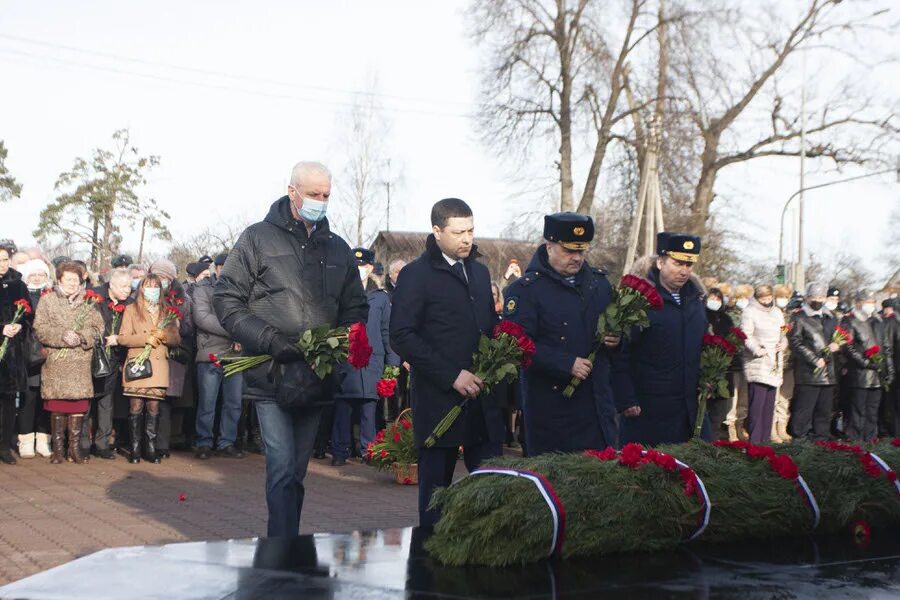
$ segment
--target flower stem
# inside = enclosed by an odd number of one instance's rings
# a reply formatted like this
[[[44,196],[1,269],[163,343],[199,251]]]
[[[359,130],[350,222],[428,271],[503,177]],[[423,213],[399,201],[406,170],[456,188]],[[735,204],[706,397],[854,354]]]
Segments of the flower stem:
[[[460,404],[455,405],[441,421],[437,425],[429,437],[425,440],[425,447],[430,448],[436,444],[439,438],[443,436],[450,428],[454,423],[461,413],[463,405],[468,401],[466,399]]]
[[[564,389],[563,394],[564,398],[571,398],[574,394],[576,388],[581,384],[582,380],[578,378],[573,376],[570,381],[569,385]],[[589,354],[588,359],[593,365],[596,356],[596,349]]]

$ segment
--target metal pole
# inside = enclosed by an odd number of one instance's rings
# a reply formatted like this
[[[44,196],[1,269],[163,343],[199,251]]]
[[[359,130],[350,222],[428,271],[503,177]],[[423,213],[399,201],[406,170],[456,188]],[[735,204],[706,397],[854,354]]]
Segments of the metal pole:
[[[806,124],[807,120],[806,109],[806,53],[802,53],[801,102],[801,131],[800,142],[801,146],[800,161],[800,193],[798,203],[798,253],[797,260],[798,266],[796,279],[793,283],[795,284],[795,289],[803,288],[805,284],[805,276],[803,250],[804,252],[804,200],[803,191],[805,187],[806,132]]]
[[[828,182],[799,189],[790,196],[783,207],[780,223],[779,250],[779,264],[783,263],[784,220],[788,208],[792,200],[803,192],[853,181],[872,177],[888,173],[897,173],[900,178],[900,170],[891,169],[887,169],[881,171]]]

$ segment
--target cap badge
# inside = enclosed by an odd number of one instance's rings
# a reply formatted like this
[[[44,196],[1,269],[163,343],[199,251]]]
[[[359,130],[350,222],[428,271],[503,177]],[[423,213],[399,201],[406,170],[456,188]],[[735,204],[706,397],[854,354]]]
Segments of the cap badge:
[[[573,234],[577,236],[583,236],[585,232],[585,228],[583,227],[575,227],[573,230]]]
[[[688,240],[683,243],[683,249],[688,250],[693,250],[695,245],[693,241],[689,240]]]

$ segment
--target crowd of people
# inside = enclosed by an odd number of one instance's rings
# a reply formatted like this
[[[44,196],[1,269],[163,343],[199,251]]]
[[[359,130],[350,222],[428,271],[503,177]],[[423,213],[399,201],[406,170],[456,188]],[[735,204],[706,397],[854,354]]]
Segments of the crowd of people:
[[[435,488],[449,485],[461,450],[469,471],[513,446],[527,455],[689,441],[702,421],[702,437],[778,444],[792,439],[868,441],[881,435],[900,435],[900,399],[896,377],[900,331],[896,296],[854,290],[852,298],[824,283],[811,282],[801,294],[782,284],[733,285],[695,274],[703,242],[698,236],[664,231],[658,235],[656,255],[637,260],[630,270],[660,297],[645,326],[596,340],[597,321],[616,296],[606,273],[584,260],[595,236],[591,217],[563,212],[544,217],[544,240],[523,271],[513,259],[499,286],[478,258],[472,209],[460,199],[444,198],[431,209],[432,232],[418,259],[382,266],[369,248],[352,248],[330,229],[327,216],[332,174],[320,163],[304,162],[294,166],[286,195],[274,201],[264,219],[245,230],[229,254],[199,257],[182,276],[168,259],[141,266],[125,255],[114,257],[100,276],[89,273],[85,263],[63,256],[48,260],[38,247],[19,252],[13,243],[0,242],[0,323],[7,350],[0,361],[0,461],[8,463],[38,455],[57,463],[116,458],[117,450],[131,462],[160,463],[178,443],[199,458],[241,459],[248,451],[265,454],[269,537],[297,533],[309,460],[330,456],[335,468],[360,457],[381,427],[411,406],[418,457],[420,525],[432,527],[440,516],[430,500]],[[504,382],[483,395],[484,382],[470,370],[479,339],[504,319],[519,325],[536,346],[532,364],[516,382]],[[363,321],[374,353],[367,368],[340,365],[335,376],[320,380],[306,363],[296,341],[304,331],[321,326],[345,326]],[[746,345],[729,367],[729,395],[710,401],[706,418],[697,419],[701,351],[705,335],[727,335],[738,327]],[[241,373],[227,376],[219,357],[268,354],[273,360]],[[376,387],[385,366],[400,367],[400,385],[393,398],[381,398]],[[425,442],[445,416],[465,400],[462,416],[434,441]]]

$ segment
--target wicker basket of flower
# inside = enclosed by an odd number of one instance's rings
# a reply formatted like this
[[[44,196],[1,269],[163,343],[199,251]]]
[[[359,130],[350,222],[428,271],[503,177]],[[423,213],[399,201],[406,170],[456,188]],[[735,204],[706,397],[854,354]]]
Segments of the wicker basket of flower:
[[[390,469],[394,475],[396,482],[403,485],[414,485],[418,484],[417,469],[417,449],[414,441],[411,409],[403,410],[392,425],[378,432],[374,441],[369,444],[366,453],[366,460],[369,465],[381,470]]]

